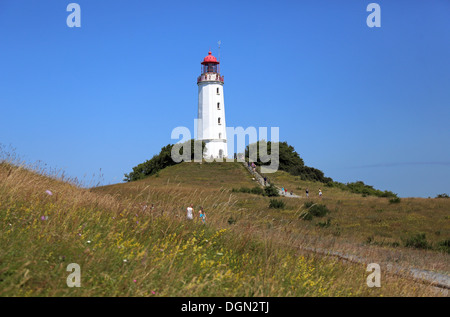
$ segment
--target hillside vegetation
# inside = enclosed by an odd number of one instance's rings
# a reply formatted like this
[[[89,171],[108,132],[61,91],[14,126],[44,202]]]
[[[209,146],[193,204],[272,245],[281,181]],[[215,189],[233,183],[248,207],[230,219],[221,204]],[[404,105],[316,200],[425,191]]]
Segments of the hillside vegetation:
[[[0,223],[0,296],[7,296],[381,296],[418,296],[437,295],[432,287],[388,274],[383,275],[383,288],[367,288],[365,265],[345,263],[332,257],[317,256],[302,249],[317,237],[323,236],[326,243],[327,229],[337,245],[332,228],[317,229],[313,222],[297,219],[304,202],[300,199],[286,199],[285,209],[269,208],[269,197],[243,193],[232,193],[232,188],[256,185],[241,163],[183,163],[163,169],[159,173],[139,181],[96,188],[90,190],[81,188],[73,183],[56,179],[2,162],[0,166]],[[326,203],[333,217],[332,224],[342,216],[341,234],[358,240],[345,225],[356,212],[351,209],[367,202],[387,208],[379,216],[395,212],[384,198],[370,198],[343,192],[341,209],[335,210],[336,201],[332,198]],[[65,269],[70,262],[81,266],[81,288],[70,288],[65,284],[68,273]],[[185,220],[185,208],[191,202],[196,210],[203,205],[207,214],[206,223]],[[430,259],[439,270],[446,270],[444,263],[449,263],[444,252],[420,249],[420,254],[431,254]],[[426,221],[420,217],[419,230],[427,229]],[[447,206],[435,206],[433,213],[439,219],[440,209]],[[154,204],[155,210],[143,210],[143,204]],[[442,238],[448,234],[445,223],[440,229]],[[280,180],[287,175],[282,172],[274,176],[274,181]],[[370,216],[360,215],[360,221]],[[333,188],[334,194],[338,196],[338,189]],[[395,209],[405,204],[404,199]]]

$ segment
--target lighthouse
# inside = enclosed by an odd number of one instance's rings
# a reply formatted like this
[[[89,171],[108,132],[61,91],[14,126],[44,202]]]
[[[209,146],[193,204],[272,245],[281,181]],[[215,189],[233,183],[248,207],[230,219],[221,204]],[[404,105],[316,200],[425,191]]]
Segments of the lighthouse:
[[[227,147],[226,124],[225,117],[224,92],[223,90],[224,78],[220,73],[220,63],[212,54],[210,50],[207,56],[201,61],[201,75],[197,78],[198,92],[198,112],[197,135],[197,139],[205,142],[206,148],[203,156],[207,158],[227,158]]]

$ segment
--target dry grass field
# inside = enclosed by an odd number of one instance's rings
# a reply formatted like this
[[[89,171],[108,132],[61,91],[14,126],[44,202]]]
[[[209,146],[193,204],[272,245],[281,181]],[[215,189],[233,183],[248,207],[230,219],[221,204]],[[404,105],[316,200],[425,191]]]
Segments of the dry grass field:
[[[398,203],[390,203],[387,198],[363,197],[333,188],[324,189],[324,198],[310,197],[313,202],[326,205],[329,210],[328,214],[308,221],[298,217],[305,211],[305,198],[276,198],[285,202],[284,209],[269,208],[270,197],[233,192],[233,188],[256,186],[251,176],[240,163],[184,163],[167,168],[152,176],[140,181],[87,189],[80,187],[74,182],[2,162],[0,172],[0,296],[283,296],[441,296],[445,295],[430,284],[417,282],[405,275],[392,274],[383,267],[388,263],[395,263],[405,268],[412,267],[449,273],[449,254],[440,244],[449,238],[449,199],[403,199]],[[357,255],[382,265],[382,288],[369,288],[366,283],[366,264],[343,261],[337,257],[315,253],[312,249],[331,250]],[[294,193],[300,193],[308,185],[312,194],[319,184],[303,182],[281,171],[270,177],[275,184],[294,188]],[[68,263],[78,263],[81,268],[81,288],[69,288],[66,283]],[[192,203],[196,213],[201,205],[207,213],[206,223],[185,220],[185,208]],[[408,238],[424,232],[426,239],[426,248],[406,247]],[[144,204],[154,204],[154,210],[143,210]]]

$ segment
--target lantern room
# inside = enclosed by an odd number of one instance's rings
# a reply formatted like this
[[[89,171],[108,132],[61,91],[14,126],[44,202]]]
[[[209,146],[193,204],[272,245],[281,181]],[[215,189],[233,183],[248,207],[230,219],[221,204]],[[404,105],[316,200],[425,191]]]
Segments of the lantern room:
[[[209,73],[220,73],[220,65],[219,67],[220,62],[217,61],[216,57],[213,56],[210,50],[208,53],[208,56],[206,56],[201,64],[202,64],[202,74]]]

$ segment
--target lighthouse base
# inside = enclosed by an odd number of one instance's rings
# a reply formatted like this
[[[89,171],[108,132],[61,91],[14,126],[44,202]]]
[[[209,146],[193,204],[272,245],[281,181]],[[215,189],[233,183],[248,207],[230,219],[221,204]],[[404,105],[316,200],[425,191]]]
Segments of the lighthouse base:
[[[226,158],[228,157],[227,144],[226,140],[203,140],[203,141],[206,145],[203,153],[203,157],[206,158]]]

